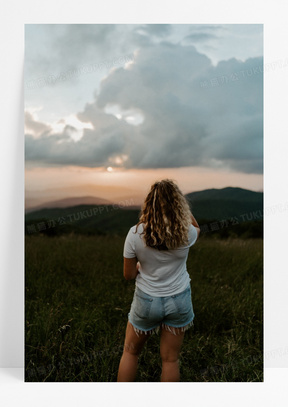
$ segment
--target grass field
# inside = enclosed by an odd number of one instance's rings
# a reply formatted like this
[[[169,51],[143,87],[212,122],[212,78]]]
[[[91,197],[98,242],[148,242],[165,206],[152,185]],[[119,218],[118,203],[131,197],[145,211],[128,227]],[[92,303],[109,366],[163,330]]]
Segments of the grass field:
[[[126,281],[122,275],[123,247],[125,236],[98,236],[68,235],[53,237],[29,235],[25,237],[25,361],[25,381],[90,382],[116,382],[118,367],[122,352],[127,318],[134,291],[134,281]],[[195,315],[194,326],[186,332],[181,354],[181,382],[254,382],[263,380],[263,239],[215,239],[202,237],[190,250],[187,266],[191,278],[192,298]],[[136,381],[145,382],[156,382],[160,380],[161,364],[159,353],[159,335],[153,335],[148,341],[139,360],[139,366]]]

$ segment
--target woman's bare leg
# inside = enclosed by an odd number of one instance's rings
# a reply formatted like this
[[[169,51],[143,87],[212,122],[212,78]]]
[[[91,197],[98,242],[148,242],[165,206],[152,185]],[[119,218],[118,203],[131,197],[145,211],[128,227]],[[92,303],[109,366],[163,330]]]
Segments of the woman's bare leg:
[[[179,357],[181,346],[183,342],[185,332],[181,332],[180,329],[175,329],[177,335],[175,335],[169,331],[164,328],[161,328],[160,353],[162,361],[162,367],[161,382],[176,382],[180,381]]]
[[[136,375],[138,362],[138,358],[143,348],[145,343],[151,334],[142,333],[137,336],[131,323],[128,320],[127,326],[123,353],[120,362],[118,371],[117,382],[134,382]]]

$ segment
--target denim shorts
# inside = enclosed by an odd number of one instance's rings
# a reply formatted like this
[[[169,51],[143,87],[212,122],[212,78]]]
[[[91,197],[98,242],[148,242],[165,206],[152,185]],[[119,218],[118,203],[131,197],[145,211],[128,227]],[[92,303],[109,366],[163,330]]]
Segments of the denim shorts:
[[[142,333],[157,333],[160,327],[165,328],[176,335],[176,331],[175,328],[181,328],[180,331],[184,331],[193,325],[194,313],[192,302],[192,296],[190,282],[188,287],[180,293],[171,296],[157,297],[147,294],[141,290],[136,285],[133,299],[128,317],[129,322],[133,325],[134,329],[137,334]]]

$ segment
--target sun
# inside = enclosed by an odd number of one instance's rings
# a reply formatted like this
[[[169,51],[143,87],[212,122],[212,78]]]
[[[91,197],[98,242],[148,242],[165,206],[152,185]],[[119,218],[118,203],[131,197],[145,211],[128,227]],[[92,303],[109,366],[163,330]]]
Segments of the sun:
[[[113,172],[113,168],[109,166],[108,168],[107,166],[107,171],[109,172]]]

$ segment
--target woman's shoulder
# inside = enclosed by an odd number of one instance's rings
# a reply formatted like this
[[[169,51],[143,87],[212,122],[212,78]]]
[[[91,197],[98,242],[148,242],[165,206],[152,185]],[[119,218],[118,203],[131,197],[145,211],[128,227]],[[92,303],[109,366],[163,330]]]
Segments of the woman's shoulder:
[[[140,223],[137,227],[137,224],[134,225],[130,228],[131,232],[137,233],[136,232],[139,234],[142,233],[144,228],[144,224],[142,223]]]

